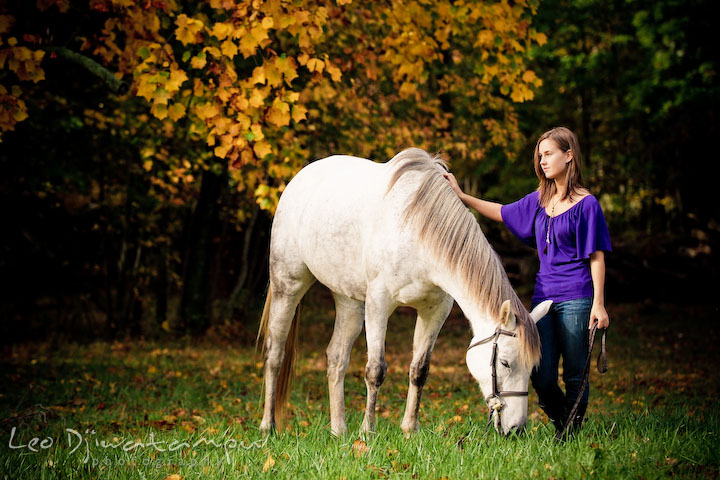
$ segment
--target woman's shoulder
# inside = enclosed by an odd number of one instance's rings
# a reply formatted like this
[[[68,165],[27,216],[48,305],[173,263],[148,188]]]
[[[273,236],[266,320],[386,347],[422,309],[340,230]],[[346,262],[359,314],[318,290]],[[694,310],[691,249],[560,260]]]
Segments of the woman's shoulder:
[[[599,206],[599,202],[595,196],[586,188],[582,188],[577,190],[573,196],[573,202],[576,206],[578,204],[582,205],[582,209],[595,208]]]
[[[574,209],[577,217],[586,218],[595,217],[598,215],[603,215],[602,207],[598,199],[587,189],[578,190],[578,196],[575,202],[576,208]]]
[[[580,188],[573,191],[575,197],[576,196],[577,200],[576,201],[578,202],[586,197],[593,197],[592,193],[587,188],[583,187]]]

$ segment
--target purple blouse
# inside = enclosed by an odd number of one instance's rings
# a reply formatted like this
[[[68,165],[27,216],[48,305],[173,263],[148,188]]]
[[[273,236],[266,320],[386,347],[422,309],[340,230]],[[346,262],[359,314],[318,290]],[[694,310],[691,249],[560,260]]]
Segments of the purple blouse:
[[[569,209],[551,219],[539,203],[539,193],[535,191],[516,202],[501,206],[501,215],[504,222],[512,233],[527,245],[537,247],[540,263],[540,268],[537,274],[535,288],[532,300],[534,304],[549,299],[558,302],[594,296],[589,259],[592,253],[599,250],[612,251],[608,228],[601,208],[596,198],[590,194],[583,198]],[[549,244],[545,241],[549,230]]]

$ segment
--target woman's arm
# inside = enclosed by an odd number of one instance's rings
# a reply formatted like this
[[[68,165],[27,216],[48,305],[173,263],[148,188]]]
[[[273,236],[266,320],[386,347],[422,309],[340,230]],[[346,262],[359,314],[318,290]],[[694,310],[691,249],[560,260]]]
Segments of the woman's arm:
[[[443,174],[443,175],[449,182],[454,191],[465,205],[476,210],[482,215],[496,221],[503,222],[501,211],[502,204],[488,201],[480,199],[464,193],[460,188],[453,174],[448,172]]]
[[[607,328],[609,325],[609,317],[606,311],[605,306],[604,290],[605,284],[605,263],[603,251],[596,251],[590,255],[590,266],[594,292],[593,303],[590,315],[590,328],[596,321],[598,328]]]

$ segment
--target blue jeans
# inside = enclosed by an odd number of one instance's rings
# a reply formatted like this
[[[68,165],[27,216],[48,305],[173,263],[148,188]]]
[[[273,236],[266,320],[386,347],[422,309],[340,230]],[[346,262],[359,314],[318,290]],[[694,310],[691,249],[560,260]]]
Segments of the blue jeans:
[[[582,378],[589,345],[589,320],[592,303],[592,298],[582,298],[552,304],[548,314],[537,322],[541,343],[542,354],[540,362],[531,375],[532,384],[538,395],[540,405],[552,421],[565,423],[569,412],[576,400],[582,384]],[[587,407],[589,395],[589,384],[579,405],[577,414],[582,420]],[[563,361],[563,379],[566,389],[564,394],[558,384],[558,374],[559,360],[562,355]]]

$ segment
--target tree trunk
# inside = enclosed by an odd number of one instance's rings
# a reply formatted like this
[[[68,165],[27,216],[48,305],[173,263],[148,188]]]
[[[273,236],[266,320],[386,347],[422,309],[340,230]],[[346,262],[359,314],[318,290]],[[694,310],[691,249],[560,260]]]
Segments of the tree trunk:
[[[223,187],[226,182],[225,171],[218,175],[210,170],[203,172],[200,195],[189,228],[185,261],[183,288],[181,304],[181,321],[182,327],[187,333],[194,334],[202,333],[207,330],[211,322],[211,295],[210,274],[212,262],[213,239],[218,229],[220,208],[219,203]]]

